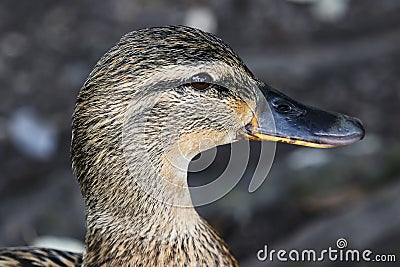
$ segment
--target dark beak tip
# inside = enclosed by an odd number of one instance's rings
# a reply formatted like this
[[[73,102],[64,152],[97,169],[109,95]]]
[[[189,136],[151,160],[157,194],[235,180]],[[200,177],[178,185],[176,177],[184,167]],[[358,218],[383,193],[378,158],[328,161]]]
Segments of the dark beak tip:
[[[359,135],[361,141],[365,136],[365,129],[361,120],[357,118],[353,118],[353,120],[352,121],[355,126],[357,134]]]

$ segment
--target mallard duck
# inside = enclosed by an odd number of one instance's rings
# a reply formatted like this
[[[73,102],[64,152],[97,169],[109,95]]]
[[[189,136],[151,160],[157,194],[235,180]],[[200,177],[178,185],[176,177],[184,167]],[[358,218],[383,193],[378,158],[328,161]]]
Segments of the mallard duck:
[[[170,26],[138,30],[128,33],[100,59],[80,91],[73,116],[71,153],[73,166],[86,205],[87,229],[84,255],[80,255],[48,249],[32,248],[6,248],[0,251],[0,266],[112,266],[239,266],[226,244],[207,222],[199,216],[192,205],[186,179],[188,164],[195,155],[209,148],[244,139],[277,141],[319,148],[347,145],[361,139],[364,135],[363,126],[358,119],[336,113],[323,111],[299,103],[257,79],[228,45],[214,35],[193,28],[182,26]],[[199,143],[205,139],[213,140],[205,145]]]

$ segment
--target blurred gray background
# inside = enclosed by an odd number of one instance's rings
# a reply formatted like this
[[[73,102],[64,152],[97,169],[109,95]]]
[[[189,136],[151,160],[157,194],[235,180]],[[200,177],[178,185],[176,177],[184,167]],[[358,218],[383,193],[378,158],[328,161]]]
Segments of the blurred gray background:
[[[252,144],[253,151],[252,160],[244,178],[236,188],[224,198],[210,205],[198,209],[226,240],[235,255],[244,266],[266,266],[256,260],[256,253],[267,244],[271,249],[316,248],[334,247],[338,238],[346,238],[351,248],[370,249],[376,253],[395,254],[400,261],[400,105],[400,1],[394,0],[268,0],[174,1],[114,0],[100,1],[21,0],[17,1],[3,0],[0,4],[0,247],[33,244],[40,236],[59,236],[83,240],[85,231],[84,210],[78,186],[71,172],[69,153],[71,116],[78,91],[97,60],[125,33],[139,28],[172,24],[184,24],[199,27],[215,33],[231,46],[243,59],[256,76],[301,102],[358,117],[364,122],[367,133],[365,140],[348,147],[322,150],[278,144],[274,165],[267,179],[259,190],[251,194],[246,191],[257,158],[258,144]],[[217,159],[209,169],[202,173],[190,176],[189,183],[197,183],[202,176],[211,177],[224,169],[226,155],[229,155],[229,145],[219,149]],[[325,263],[319,266],[343,266],[344,263]],[[267,266],[281,266],[276,261]],[[398,266],[390,263],[381,266]],[[354,262],[345,266],[357,266]]]

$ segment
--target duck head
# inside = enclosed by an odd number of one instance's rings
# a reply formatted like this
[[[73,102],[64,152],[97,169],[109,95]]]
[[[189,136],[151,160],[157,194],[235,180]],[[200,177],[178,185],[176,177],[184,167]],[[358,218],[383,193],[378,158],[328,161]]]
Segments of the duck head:
[[[109,51],[102,57],[89,76],[79,94],[73,117],[73,134],[71,150],[74,171],[80,184],[87,208],[88,226],[87,259],[95,256],[95,243],[111,239],[112,233],[133,233],[141,238],[140,244],[145,246],[145,240],[172,238],[163,236],[165,229],[169,229],[167,223],[182,230],[175,233],[175,237],[187,233],[186,229],[201,224],[196,212],[191,209],[177,210],[172,205],[191,207],[190,195],[187,189],[186,173],[190,160],[200,152],[216,146],[244,139],[277,141],[313,147],[331,147],[349,144],[364,137],[364,130],[359,120],[351,117],[306,106],[295,101],[257,79],[230,47],[214,35],[181,25],[140,30],[127,34]],[[148,230],[160,225],[159,232]],[[148,229],[145,235],[142,229]],[[227,253],[225,247],[220,248]]]

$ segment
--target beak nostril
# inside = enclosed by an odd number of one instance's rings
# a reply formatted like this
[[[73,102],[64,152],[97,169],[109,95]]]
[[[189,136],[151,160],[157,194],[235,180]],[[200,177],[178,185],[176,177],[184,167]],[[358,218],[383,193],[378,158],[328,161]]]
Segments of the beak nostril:
[[[271,101],[272,108],[277,112],[281,114],[290,115],[300,116],[304,116],[306,112],[305,109],[297,107],[296,104],[293,103],[281,97]]]
[[[277,112],[285,114],[285,113],[289,113],[292,109],[292,108],[289,104],[285,103],[276,103],[278,104],[274,105],[274,108]]]

